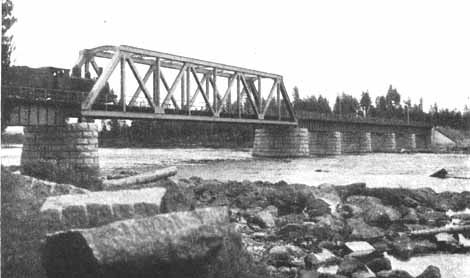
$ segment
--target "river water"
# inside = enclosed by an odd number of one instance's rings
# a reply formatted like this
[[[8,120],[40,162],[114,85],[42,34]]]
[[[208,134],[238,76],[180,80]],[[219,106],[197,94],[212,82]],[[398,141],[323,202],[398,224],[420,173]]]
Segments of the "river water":
[[[139,172],[172,165],[177,166],[179,178],[187,178],[193,176],[198,176],[207,179],[232,180],[261,180],[275,182],[283,180],[289,183],[301,183],[315,186],[323,183],[342,184],[347,184],[355,182],[364,182],[371,187],[401,187],[410,188],[429,187],[438,192],[447,191],[470,191],[470,155],[458,154],[388,154],[378,153],[362,155],[345,155],[333,157],[315,157],[295,159],[267,159],[253,158],[248,149],[242,150],[199,148],[176,148],[162,149],[128,148],[117,149],[109,148],[101,148],[99,152],[102,174],[106,175],[118,170],[135,170]],[[419,274],[429,263],[440,267],[444,278],[459,278],[470,277],[470,255],[454,255],[444,254],[412,258],[409,262],[402,262],[392,259],[393,267],[404,269],[415,275]],[[1,150],[2,165],[20,165],[21,145],[15,145]],[[437,179],[428,176],[439,168],[446,168],[450,175],[460,178]]]

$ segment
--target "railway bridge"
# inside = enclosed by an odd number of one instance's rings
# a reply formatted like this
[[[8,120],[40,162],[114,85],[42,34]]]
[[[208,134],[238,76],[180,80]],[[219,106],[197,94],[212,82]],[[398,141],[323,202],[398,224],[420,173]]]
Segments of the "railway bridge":
[[[281,75],[122,45],[118,46],[104,46],[80,51],[78,59],[71,70],[52,68],[31,69],[26,67],[13,67],[2,85],[2,121],[14,126],[25,126],[25,140],[20,164],[24,173],[56,180],[65,177],[62,181],[85,184],[94,184],[99,174],[98,141],[98,127],[93,123],[95,119],[141,119],[165,121],[195,121],[252,125],[256,128],[252,155],[271,157],[294,157],[380,151],[394,152],[403,148],[408,150],[423,149],[428,145],[431,127],[422,124],[341,118],[304,113],[295,114]],[[69,118],[77,118],[79,123],[67,123]]]

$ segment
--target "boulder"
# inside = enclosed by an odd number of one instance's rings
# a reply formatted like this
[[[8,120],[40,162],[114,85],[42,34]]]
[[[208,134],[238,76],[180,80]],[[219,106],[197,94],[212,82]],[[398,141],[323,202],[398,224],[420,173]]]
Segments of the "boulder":
[[[374,273],[366,269],[367,270],[361,270],[353,273],[351,277],[352,278],[374,278],[376,277]]]
[[[354,184],[345,185],[335,186],[335,188],[337,191],[342,200],[344,200],[348,197],[354,195],[359,195],[365,191],[366,189],[366,184],[364,183],[352,183]]]
[[[301,278],[319,278],[320,276],[320,274],[314,270],[300,270],[298,274],[298,277]]]
[[[467,192],[455,192],[445,191],[447,192],[442,192],[438,194],[437,203],[438,207],[443,211],[451,210],[456,211],[461,211],[466,209],[464,208],[470,208],[470,194]]]
[[[309,240],[318,241],[327,240],[335,238],[337,234],[331,229],[332,227],[324,223],[306,222],[301,223],[293,223],[287,224],[281,227],[278,234],[282,239],[293,242],[297,242],[303,240]]]
[[[384,270],[391,270],[391,262],[388,258],[384,257],[379,257],[381,258],[377,258],[373,259],[366,264],[368,268],[375,273],[377,273]]]
[[[377,198],[368,196],[351,196],[346,199],[346,202],[360,208],[360,214],[368,224],[381,227],[388,227],[391,223],[396,221],[400,219],[401,217],[400,213],[396,210],[390,207],[384,206],[381,200]]]
[[[348,256],[346,256],[339,266],[337,273],[338,274],[347,276],[351,276],[353,273],[363,271],[367,271],[367,269],[363,263],[356,259]]]
[[[319,267],[321,265],[326,265],[338,262],[338,257],[336,257],[333,253],[328,250],[323,248],[320,252],[313,252],[307,255],[304,259],[306,268],[309,269],[315,269]]]
[[[402,217],[403,223],[412,224],[417,224],[420,222],[420,218],[417,213],[415,209],[413,208],[409,208],[404,215],[403,219]]]
[[[297,266],[303,266],[304,264],[303,257],[305,253],[302,249],[294,245],[288,244],[286,245],[280,245],[272,247],[269,251],[268,263],[277,267],[288,266],[286,267]]]
[[[403,235],[402,237],[397,238],[391,243],[392,247],[391,254],[401,259],[407,260],[412,256],[418,254],[425,254],[430,253],[437,250],[437,246],[435,243],[428,240],[420,239],[412,239]]]
[[[431,173],[430,177],[442,178],[444,178],[448,177],[448,173],[446,169],[445,168],[441,168],[443,169],[440,169],[436,171],[432,174]]]
[[[276,218],[278,214],[278,210],[276,207],[272,206],[268,206],[268,207],[256,213],[252,216],[250,218],[251,222],[255,224],[260,226],[262,228],[271,228],[276,226]]]
[[[377,273],[377,278],[414,278],[408,272],[401,270],[385,270]]]
[[[352,253],[348,254],[353,257],[361,257],[369,255],[374,252],[375,252],[375,248],[367,242],[365,241],[349,241],[351,242],[346,242],[345,245],[349,250]]]
[[[176,186],[168,187],[166,192],[161,201],[160,209],[162,213],[166,213],[182,211],[186,211],[194,209],[196,206],[195,201],[195,197],[194,192],[192,187],[191,189],[191,184],[185,180],[179,180]]]
[[[441,278],[440,268],[430,265],[424,270],[425,271],[416,277],[417,278]]]
[[[450,220],[448,216],[447,216],[445,212],[436,211],[432,210],[427,210],[427,211],[421,214],[420,217],[422,220],[426,225],[435,226],[443,226],[447,224]]]
[[[351,230],[350,239],[357,240],[365,240],[376,239],[384,236],[385,234],[383,230],[381,228],[373,226],[368,225],[362,218],[351,218],[346,221]]]
[[[213,208],[199,209],[194,211],[163,214],[145,218],[120,221],[93,229],[75,230],[48,235],[44,248],[43,263],[49,278],[70,277],[194,277],[204,277],[206,273],[206,267],[217,255],[226,242],[230,240],[237,240],[237,237],[230,236],[231,230],[228,224],[229,217],[227,208]],[[233,241],[232,247],[241,245]]]

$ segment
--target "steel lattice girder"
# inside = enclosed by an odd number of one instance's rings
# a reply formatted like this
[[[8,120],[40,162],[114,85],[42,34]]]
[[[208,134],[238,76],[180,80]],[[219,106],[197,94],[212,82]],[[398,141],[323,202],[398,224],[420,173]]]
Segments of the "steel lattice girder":
[[[259,71],[196,59],[133,47],[127,46],[102,46],[97,48],[82,50],[74,68],[84,68],[87,74],[91,65],[98,77],[93,87],[81,106],[84,114],[95,114],[90,112],[99,94],[104,88],[115,69],[120,63],[121,73],[120,79],[121,87],[121,98],[122,112],[126,112],[126,107],[134,105],[140,93],[143,92],[149,106],[153,108],[154,114],[164,114],[164,109],[171,101],[176,110],[186,110],[190,115],[190,109],[194,107],[195,99],[200,93],[203,98],[206,106],[214,119],[219,117],[227,98],[231,93],[232,89],[236,84],[238,116],[243,122],[241,108],[241,98],[245,95],[258,121],[261,122],[264,118],[273,99],[277,102],[278,121],[286,122],[286,118],[281,117],[281,110],[283,105],[288,115],[287,122],[296,123],[294,112],[281,75]],[[138,88],[134,92],[131,99],[127,104],[125,93],[126,89],[126,79],[125,66],[126,62],[130,68],[138,84]],[[269,79],[273,82],[266,100],[262,100],[261,89],[261,79]],[[221,95],[217,87],[216,77],[227,78],[228,84],[227,90]],[[170,85],[161,70],[166,68],[179,71]],[[101,71],[94,58],[104,58],[109,60],[105,69]],[[181,86],[181,107],[177,104],[174,94],[180,84]],[[149,66],[143,78],[137,69],[136,64]],[[153,74],[153,94],[144,86]],[[193,94],[191,95],[189,83],[192,79],[197,85]],[[167,93],[162,99],[162,83]],[[209,93],[211,87],[213,95],[211,104]],[[258,87],[254,84],[258,80]],[[202,79],[198,76],[202,74]]]

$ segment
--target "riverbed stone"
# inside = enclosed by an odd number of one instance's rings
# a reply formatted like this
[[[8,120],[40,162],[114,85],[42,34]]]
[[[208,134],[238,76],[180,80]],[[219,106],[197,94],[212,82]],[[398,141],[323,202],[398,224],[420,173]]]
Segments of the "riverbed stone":
[[[437,250],[437,245],[433,242],[423,239],[412,239],[406,236],[402,236],[393,240],[391,243],[392,248],[391,253],[401,259],[409,259],[412,255],[421,254],[425,254],[430,253]]]
[[[416,278],[441,278],[441,275],[440,270],[438,267],[431,265],[427,267],[420,275],[416,276]]]
[[[360,214],[368,224],[381,227],[388,227],[391,223],[396,221],[400,219],[401,217],[400,213],[396,210],[390,207],[384,206],[381,200],[377,198],[368,196],[351,196],[346,199],[346,202],[360,208]]]
[[[391,262],[388,258],[384,257],[379,257],[381,258],[375,258],[371,260],[366,264],[368,268],[375,273],[377,273],[384,270],[391,270]]]
[[[378,227],[373,226],[369,225],[361,218],[351,218],[346,220],[347,224],[351,230],[350,238],[354,240],[367,240],[379,238],[384,236],[385,235],[384,230]]]
[[[250,222],[260,226],[262,228],[271,228],[275,226],[276,226],[276,218],[278,214],[278,209],[274,206],[269,206],[264,209],[260,209],[260,211],[258,211],[249,216],[249,220]]]
[[[286,267],[295,266],[299,266],[304,263],[303,261],[303,257],[305,253],[302,249],[294,245],[288,244],[286,245],[281,245],[272,247],[269,251],[269,258],[268,260],[269,264],[273,265],[277,267],[288,266]]]
[[[377,278],[414,278],[408,272],[401,270],[385,270],[377,273]]]
[[[353,273],[361,271],[367,271],[367,270],[363,263],[361,263],[358,259],[348,256],[346,256],[339,266],[337,273],[338,274],[347,276],[351,276]]]
[[[338,257],[337,257],[330,251],[328,249],[322,248],[320,252],[313,252],[306,255],[304,259],[307,269],[315,269],[319,267],[321,265],[326,265],[338,262]]]

